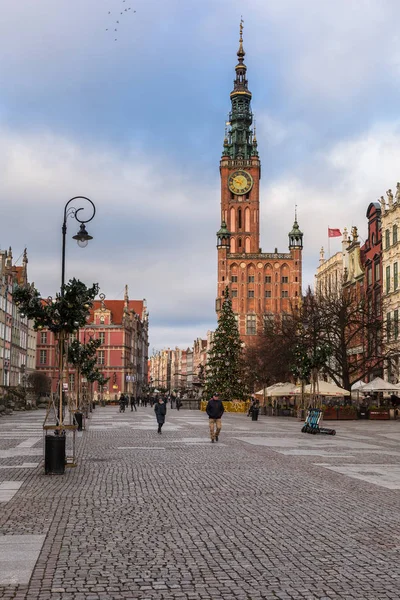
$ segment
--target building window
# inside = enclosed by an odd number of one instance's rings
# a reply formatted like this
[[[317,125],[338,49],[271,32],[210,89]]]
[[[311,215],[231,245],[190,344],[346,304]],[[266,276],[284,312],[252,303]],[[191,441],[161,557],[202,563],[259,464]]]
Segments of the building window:
[[[255,279],[254,275],[250,275],[249,277],[248,275],[248,283],[254,283]]]
[[[288,294],[289,295],[287,290],[282,290],[282,298],[288,298]]]
[[[398,264],[396,261],[393,266],[394,287],[394,291],[396,291],[398,287]]]
[[[241,229],[242,227],[242,213],[240,207],[238,210],[238,229]]]
[[[272,281],[272,277],[270,276],[265,276],[265,283],[271,283]]]
[[[69,390],[70,392],[74,392],[75,388],[75,375],[74,373],[70,373],[69,376]]]
[[[395,225],[397,224],[393,225],[393,244],[397,243],[397,225]]]
[[[254,290],[248,290],[248,298],[254,298]]]
[[[238,279],[237,275],[233,275],[231,276],[231,280],[232,284],[234,281],[235,283],[239,280]]]
[[[387,266],[386,269],[386,293],[389,293],[390,291],[390,266]]]
[[[374,266],[375,270],[375,282],[379,281],[380,279],[380,264],[379,262],[375,262]]]
[[[265,297],[267,298],[271,298],[271,290],[266,290],[265,293]]]
[[[40,341],[41,344],[47,344],[47,332],[41,332]]]
[[[102,345],[103,344],[105,343],[105,332],[99,332],[99,339]]]
[[[103,350],[99,350],[97,356],[97,363],[100,365],[104,365],[105,363],[105,351]]]
[[[237,289],[233,289],[231,292],[232,296],[232,298],[236,298],[238,295],[238,291]]]
[[[39,363],[40,365],[44,365],[47,364],[47,350],[40,350]]]
[[[395,310],[394,313],[394,339],[397,340],[398,338],[399,329],[398,327],[399,323],[398,318],[398,310]]]
[[[380,315],[381,305],[381,295],[379,291],[376,293],[375,300],[375,315],[378,316]]]
[[[256,333],[256,316],[254,315],[247,315],[246,322],[246,334],[249,335],[255,335]]]
[[[385,232],[385,246],[387,250],[390,246],[390,232],[391,231],[387,230]]]
[[[100,324],[104,324],[105,322],[105,318],[102,314],[102,316],[100,316]]]
[[[367,284],[370,285],[372,284],[372,266],[369,266],[367,272]]]
[[[387,339],[388,343],[390,341],[391,333],[391,313],[389,312],[387,313],[386,326]]]
[[[286,276],[282,276],[281,281],[282,283],[287,284],[288,282],[288,277]]]

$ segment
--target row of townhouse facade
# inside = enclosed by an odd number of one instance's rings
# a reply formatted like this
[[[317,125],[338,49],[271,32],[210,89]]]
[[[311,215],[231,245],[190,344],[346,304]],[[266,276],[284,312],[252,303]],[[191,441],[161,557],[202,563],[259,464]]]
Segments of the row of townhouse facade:
[[[165,349],[153,353],[149,360],[149,386],[151,390],[165,391],[177,393],[184,395],[197,395],[202,386],[204,373],[207,361],[207,354],[211,347],[213,339],[213,332],[208,330],[206,339],[198,338],[194,341],[193,346],[183,349],[177,347],[174,349]]]
[[[148,381],[148,336],[149,318],[146,300],[130,300],[126,285],[124,300],[95,300],[86,325],[70,338],[78,338],[82,344],[92,338],[101,340],[101,344],[97,352],[97,367],[109,380],[101,391],[112,400],[122,392],[140,395],[147,391]],[[45,329],[35,332],[32,321],[21,315],[14,301],[15,286],[28,284],[27,267],[28,263],[27,252],[23,251],[22,266],[15,266],[11,247],[7,250],[0,250],[0,396],[5,394],[11,389],[26,386],[29,375],[35,371],[42,372],[50,378],[52,391],[56,393],[59,380],[58,345],[53,333]],[[84,377],[78,382],[78,376],[74,369],[68,367],[67,384],[69,394],[76,394],[79,384],[85,384]],[[93,389],[96,393],[100,391],[96,382]]]
[[[21,316],[13,299],[13,292],[16,285],[25,285],[27,281],[27,267],[28,261],[26,248],[23,253],[22,266],[16,266],[13,262],[13,256],[11,247],[7,250],[0,250],[0,395],[4,395],[8,389],[26,385],[27,377],[35,370],[36,362],[36,333],[33,328],[33,323],[26,318]]]
[[[400,383],[400,333],[399,329],[400,289],[399,271],[400,265],[400,183],[398,183],[395,197],[390,189],[386,192],[387,198],[381,197],[379,201],[369,204],[366,214],[368,228],[365,242],[361,244],[356,226],[351,229],[350,235],[345,227],[343,233],[341,251],[326,259],[322,248],[320,255],[320,263],[315,276],[315,285],[316,291],[354,288],[358,296],[364,296],[371,311],[383,320],[383,335],[381,340],[359,340],[352,350],[355,354],[367,351],[366,345],[374,344],[373,353],[381,352],[385,359],[371,369],[369,379],[379,376],[395,384]]]
[[[93,390],[95,397],[100,396],[106,400],[116,400],[121,393],[130,394],[138,397],[147,392],[148,378],[148,334],[149,318],[146,300],[129,300],[128,286],[125,286],[124,300],[95,300],[85,327],[80,329],[69,340],[78,339],[83,345],[92,339],[100,340],[101,344],[97,351],[97,367],[109,381],[101,387],[95,381]],[[42,330],[37,333],[37,370],[46,374],[52,380],[52,391],[56,393],[59,380],[57,356],[57,342],[52,331]],[[66,380],[69,395],[74,396],[88,385],[86,379],[78,373],[76,369],[69,365]]]

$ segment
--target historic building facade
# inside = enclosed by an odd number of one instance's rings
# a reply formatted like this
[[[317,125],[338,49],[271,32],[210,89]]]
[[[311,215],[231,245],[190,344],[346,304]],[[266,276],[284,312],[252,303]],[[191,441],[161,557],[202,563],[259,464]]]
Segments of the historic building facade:
[[[251,93],[248,88],[241,24],[238,57],[238,63],[235,68],[236,75],[233,90],[230,95],[231,101],[231,110],[220,163],[221,191],[221,229],[217,232],[218,278],[216,309],[218,313],[227,285],[231,296],[233,309],[237,317],[239,332],[243,339],[256,334],[261,328],[266,315],[279,315],[289,311],[300,301],[302,286],[302,258],[303,236],[298,225],[296,214],[293,227],[289,234],[289,252],[281,253],[276,249],[270,253],[263,253],[260,247],[260,200],[259,196],[261,172],[261,165],[257,145],[256,133],[252,128],[253,116],[251,110]]]
[[[315,276],[315,292],[325,294],[334,292],[335,293],[341,293],[342,289],[344,274],[347,267],[347,249],[349,241],[347,229],[344,228],[342,239],[342,251],[336,253],[332,256],[325,258],[324,248],[321,247],[319,263]]]
[[[399,277],[400,255],[400,183],[397,183],[397,190],[394,198],[390,189],[386,192],[387,200],[382,196],[380,200],[381,205],[382,233],[382,274],[383,278],[382,295],[382,301],[385,325],[385,334],[384,339],[386,351],[388,355],[385,372],[386,378],[393,383],[400,382],[399,318],[400,304],[400,292]]]
[[[372,319],[377,318],[382,320],[382,242],[381,207],[379,203],[373,202],[368,207],[366,214],[368,221],[368,231],[366,239],[362,246],[360,242],[357,227],[352,227],[350,236],[344,227],[342,242],[342,251],[325,260],[323,248],[320,253],[320,263],[315,276],[315,292],[326,295],[335,294],[333,295],[349,294],[355,301],[364,298]],[[381,356],[382,348],[381,339],[371,333],[368,340],[365,332],[361,332],[353,337],[348,353],[353,356],[362,364],[363,360],[362,355],[371,356],[368,379],[372,379],[383,374],[382,362],[376,358]]]
[[[147,387],[148,376],[147,372],[148,358],[148,312],[145,300],[129,300],[127,285],[124,300],[95,300],[86,327],[79,330],[77,334],[81,343],[86,343],[91,339],[101,339],[101,344],[97,352],[97,366],[104,376],[110,378],[103,390],[106,399],[114,399],[122,392],[140,396]],[[37,331],[37,369],[46,373],[52,380],[52,391],[57,392],[58,376],[57,343],[52,332],[45,330]],[[75,369],[69,367],[68,372],[68,392],[76,395],[78,384]],[[97,381],[94,385],[94,391],[99,392]]]
[[[25,386],[28,375],[35,369],[36,335],[33,329],[33,323],[21,316],[13,300],[14,285],[26,285],[28,281],[27,276],[27,267],[28,261],[26,249],[23,254],[22,266],[14,266],[11,246],[8,250],[0,250],[0,386],[3,386],[3,392],[9,387]]]
[[[197,395],[201,392],[207,360],[208,353],[212,346],[214,333],[213,331],[208,331],[206,339],[198,338],[193,342],[193,346],[181,350],[178,346],[174,349],[166,349],[153,353],[149,361],[149,387],[153,390],[159,390],[177,393],[184,395]]]

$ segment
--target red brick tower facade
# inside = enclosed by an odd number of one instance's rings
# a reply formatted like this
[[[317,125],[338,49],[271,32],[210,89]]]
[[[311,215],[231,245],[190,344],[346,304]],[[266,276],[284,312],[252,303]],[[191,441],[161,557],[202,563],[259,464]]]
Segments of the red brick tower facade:
[[[263,253],[260,247],[259,217],[260,213],[259,186],[261,175],[261,165],[258,152],[255,130],[251,128],[253,117],[251,110],[251,93],[248,89],[242,34],[243,27],[241,22],[238,56],[238,63],[235,68],[236,76],[233,90],[230,95],[232,107],[230,114],[229,129],[226,133],[223,152],[220,164],[221,186],[221,228],[217,233],[218,268],[217,311],[219,310],[226,285],[229,288],[233,309],[237,316],[239,332],[243,339],[256,334],[261,328],[265,317],[288,313],[301,297],[302,281],[302,257],[303,235],[299,228],[296,215],[292,230],[289,234],[289,253],[278,253],[277,249],[272,253]]]

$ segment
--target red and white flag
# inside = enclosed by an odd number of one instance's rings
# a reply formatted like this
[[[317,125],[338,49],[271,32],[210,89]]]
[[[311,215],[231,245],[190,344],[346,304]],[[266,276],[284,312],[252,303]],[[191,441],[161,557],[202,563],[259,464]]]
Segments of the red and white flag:
[[[340,229],[330,228],[328,228],[328,236],[329,238],[333,237],[337,237],[342,235]]]

